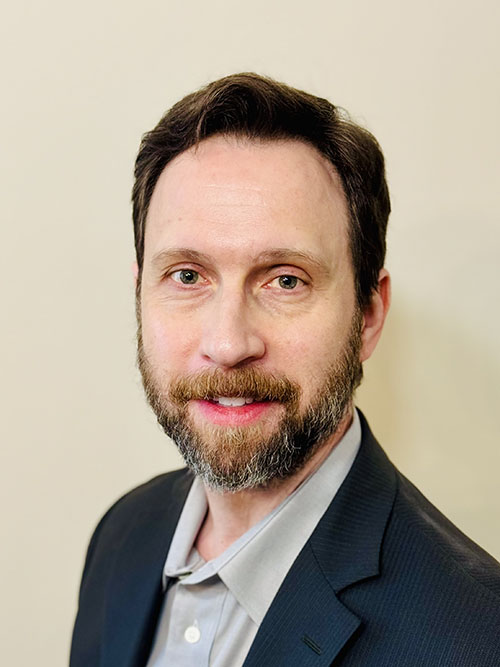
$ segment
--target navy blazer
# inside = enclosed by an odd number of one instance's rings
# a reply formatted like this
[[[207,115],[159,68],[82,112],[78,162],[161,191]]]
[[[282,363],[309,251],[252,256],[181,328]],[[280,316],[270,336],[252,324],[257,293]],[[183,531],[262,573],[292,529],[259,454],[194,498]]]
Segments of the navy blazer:
[[[246,660],[245,667],[325,667],[329,666],[378,667],[500,667],[500,565],[456,528],[397,471],[381,449],[361,415],[363,437],[360,450],[348,476],[289,571],[259,629]],[[143,667],[147,662],[162,603],[162,571],[169,546],[192,479],[190,471],[182,470],[162,475],[130,492],[116,503],[101,520],[91,540],[84,569],[71,654],[71,667]],[[259,576],[257,563],[253,576]]]

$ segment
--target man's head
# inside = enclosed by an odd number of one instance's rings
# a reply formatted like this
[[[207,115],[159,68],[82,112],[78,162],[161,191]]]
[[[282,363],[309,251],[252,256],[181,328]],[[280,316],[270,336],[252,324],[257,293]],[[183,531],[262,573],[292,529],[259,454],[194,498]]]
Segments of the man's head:
[[[138,277],[139,362],[148,398],[167,434],[176,441],[190,466],[214,489],[235,490],[266,484],[294,473],[319,447],[333,437],[345,417],[361,374],[361,362],[370,355],[379,337],[388,303],[388,280],[382,268],[389,206],[381,153],[373,137],[344,118],[329,103],[254,75],[238,75],[216,83],[178,103],[144,139],[137,161],[134,200]]]

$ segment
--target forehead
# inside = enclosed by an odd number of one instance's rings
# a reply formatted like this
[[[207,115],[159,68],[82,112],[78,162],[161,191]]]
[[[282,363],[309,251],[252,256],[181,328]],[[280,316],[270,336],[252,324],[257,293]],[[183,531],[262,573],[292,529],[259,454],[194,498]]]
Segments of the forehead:
[[[155,250],[155,246],[183,246],[214,245],[220,251],[227,249],[261,252],[269,246],[290,246],[296,250],[323,254],[348,253],[348,220],[347,207],[340,179],[333,166],[310,145],[299,141],[258,141],[240,138],[217,136],[206,140],[179,155],[167,165],[157,182],[149,207],[145,239],[145,255]]]

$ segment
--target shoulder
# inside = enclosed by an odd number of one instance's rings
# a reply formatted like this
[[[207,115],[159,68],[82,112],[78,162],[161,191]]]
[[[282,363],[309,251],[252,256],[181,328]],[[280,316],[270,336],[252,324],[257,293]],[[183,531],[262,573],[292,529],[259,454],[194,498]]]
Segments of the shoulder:
[[[372,434],[364,417],[360,414],[363,431],[363,450],[360,455],[362,478],[375,478],[377,482],[369,497],[371,504],[380,505],[383,493],[391,490],[391,504],[382,544],[382,559],[390,560],[394,557],[401,565],[405,564],[409,569],[407,576],[425,573],[425,584],[431,585],[438,573],[459,579],[465,586],[482,588],[500,605],[500,564],[484,550],[469,538],[430,502],[389,460]],[[357,486],[361,485],[358,478]]]
[[[377,574],[342,590],[339,597],[349,609],[360,617],[364,623],[362,639],[353,646],[348,664],[385,665],[390,652],[395,646],[399,652],[399,664],[474,666],[500,665],[500,646],[498,642],[498,631],[500,627],[500,564],[464,534],[450,521],[409,481],[387,459],[365,425],[364,448],[354,473],[357,491],[351,490],[344,506],[353,507],[353,499],[363,492],[363,512],[367,506],[375,518],[383,511],[385,518],[377,560]],[[369,526],[364,532],[371,534]]]
[[[427,664],[428,656],[440,656],[435,664],[452,665],[500,665],[500,650],[498,639],[500,624],[500,564],[465,535],[434,506],[401,474],[397,472],[398,490],[382,548],[381,559],[381,580],[386,586],[384,598],[392,619],[390,632],[395,643],[401,642],[404,638],[413,637],[410,650],[422,660],[421,664]]]
[[[104,554],[109,555],[117,551],[124,538],[128,533],[132,525],[138,521],[147,522],[149,517],[161,516],[166,525],[175,526],[193,479],[192,474],[185,468],[160,475],[132,489],[121,497],[105,512],[94,531],[89,544],[83,574],[84,579],[97,554]]]
[[[111,518],[116,519],[123,516],[129,518],[131,514],[146,511],[168,511],[175,502],[186,494],[193,480],[193,475],[186,469],[181,469],[159,475],[127,492],[112,505],[104,515],[100,522],[105,521]]]
[[[192,476],[184,469],[159,476],[131,490],[114,503],[101,519],[91,539],[86,559],[80,589],[78,611],[73,634],[71,665],[98,665],[100,652],[110,639],[103,621],[110,604],[115,604],[115,609],[121,605],[130,605],[130,600],[134,600],[134,604],[143,596],[150,596],[151,604],[159,604],[161,571],[176,524],[192,481]],[[118,623],[113,626],[113,632],[123,633],[124,629]]]
[[[391,541],[399,541],[398,550],[402,556],[410,549],[416,549],[415,556],[419,556],[423,569],[432,567],[435,573],[442,572],[462,588],[474,589],[477,595],[484,596],[483,602],[489,600],[500,611],[500,564],[478,545],[469,538],[447,518],[407,479],[397,471],[398,488],[387,538]]]

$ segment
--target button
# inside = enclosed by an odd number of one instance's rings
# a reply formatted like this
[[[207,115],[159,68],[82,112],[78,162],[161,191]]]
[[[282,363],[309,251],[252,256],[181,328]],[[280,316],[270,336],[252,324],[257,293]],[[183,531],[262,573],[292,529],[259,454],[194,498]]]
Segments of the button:
[[[184,633],[184,637],[187,642],[191,644],[197,643],[200,639],[201,635],[199,628],[193,625],[186,628]]]

